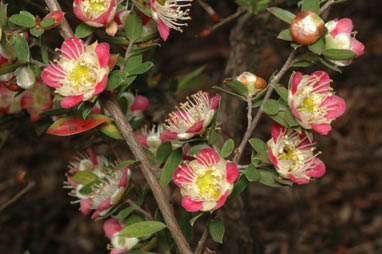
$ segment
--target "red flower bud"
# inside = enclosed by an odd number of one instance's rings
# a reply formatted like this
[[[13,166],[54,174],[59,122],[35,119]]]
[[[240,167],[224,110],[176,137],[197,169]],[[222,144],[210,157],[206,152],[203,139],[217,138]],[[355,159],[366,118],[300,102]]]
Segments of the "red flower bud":
[[[323,21],[320,16],[315,13],[311,11],[304,11],[297,14],[295,18],[290,25],[290,30],[293,40],[298,43],[304,45],[309,45],[315,43],[320,37],[324,35],[325,30],[325,26]]]
[[[44,30],[48,30],[57,27],[64,16],[65,14],[65,12],[61,11],[55,11],[51,12],[44,17],[42,21],[46,20],[47,19],[51,18],[55,19],[55,23],[47,27],[44,27]]]

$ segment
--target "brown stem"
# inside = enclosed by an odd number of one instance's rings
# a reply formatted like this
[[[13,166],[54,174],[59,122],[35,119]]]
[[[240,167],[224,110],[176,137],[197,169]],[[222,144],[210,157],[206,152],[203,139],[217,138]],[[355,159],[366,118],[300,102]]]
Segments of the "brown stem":
[[[108,93],[103,93],[100,100],[110,114],[117,125],[124,139],[130,148],[137,161],[141,162],[141,169],[151,189],[167,225],[181,253],[188,254],[192,253],[191,249],[180,228],[174,215],[173,210],[164,192],[157,179],[152,172],[154,165],[151,165],[145,153],[135,135],[132,128],[120,108],[116,100]],[[158,169],[154,169],[156,172]]]
[[[146,219],[149,220],[153,220],[153,218],[151,214],[140,207],[131,200],[129,199],[127,199],[126,202],[127,203],[136,210],[140,212],[144,215],[145,215]]]
[[[220,22],[216,24],[210,28],[210,32],[212,32],[221,26],[237,18],[241,15],[247,11],[247,9],[245,8],[240,7],[236,12],[220,21]]]
[[[32,188],[35,186],[35,182],[29,182],[27,186],[24,188],[12,198],[3,204],[0,208],[0,212],[4,210],[7,207],[18,200],[20,198]]]
[[[320,15],[329,7],[336,2],[334,0],[330,0],[326,2],[321,8],[319,13]]]
[[[237,163],[240,159],[243,153],[245,147],[254,130],[257,126],[261,117],[263,111],[262,108],[263,106],[270,97],[274,89],[273,86],[278,83],[286,72],[290,67],[296,51],[294,49],[290,54],[288,58],[281,69],[277,74],[271,81],[269,84],[267,93],[265,95],[260,107],[259,108],[254,118],[249,126],[239,146],[236,151],[233,161]]]
[[[108,93],[103,93],[100,97],[103,104],[117,125],[125,141],[130,148],[137,161],[141,161],[141,169],[151,189],[166,223],[173,238],[179,249],[182,254],[192,254],[191,249],[180,228],[175,217],[172,207],[157,179],[151,171],[154,166],[154,171],[160,171],[155,165],[151,165],[145,153],[135,135],[132,128],[123,113],[119,105],[113,96]],[[63,18],[60,23],[59,29],[61,36],[65,39],[69,37],[74,36],[73,32],[65,18]],[[57,0],[44,0],[51,11],[58,10],[62,10]]]
[[[195,250],[194,254],[201,254],[203,250],[204,246],[208,236],[209,223],[211,219],[213,216],[211,213],[208,218],[207,222],[204,226],[204,229],[201,237]]]

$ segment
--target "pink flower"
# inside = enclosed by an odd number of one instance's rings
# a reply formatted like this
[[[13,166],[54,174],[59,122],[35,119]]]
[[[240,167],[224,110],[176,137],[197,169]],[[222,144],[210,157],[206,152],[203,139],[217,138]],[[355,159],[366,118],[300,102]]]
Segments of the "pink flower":
[[[135,95],[135,96],[130,92],[125,92],[121,95],[126,99],[127,103],[127,107],[128,109],[126,113],[126,116],[129,122],[133,120],[138,121],[144,118],[143,110],[144,112],[149,106],[149,101],[147,97],[140,95]]]
[[[139,241],[139,239],[134,237],[132,238],[121,236],[120,237],[120,232],[123,230],[124,226],[123,222],[113,218],[106,220],[103,227],[106,235],[111,241],[112,248],[110,253],[112,254],[116,254],[121,253],[127,251],[135,246]]]
[[[110,56],[109,51],[109,44],[105,43],[86,45],[84,43],[80,38],[72,37],[65,40],[61,48],[61,55],[58,61],[45,68],[41,75],[41,77],[47,85],[56,89],[55,92],[65,97],[61,101],[61,106],[64,108],[69,108],[74,106],[83,101],[87,101],[91,99],[96,95],[100,94],[105,88],[107,84],[109,69],[108,64]]]
[[[331,129],[331,122],[344,113],[346,106],[345,101],[341,98],[333,94],[333,90],[330,86],[331,80],[327,73],[321,71],[317,71],[309,75],[304,75],[300,72],[295,73],[292,78],[291,88],[288,95],[288,103],[294,116],[295,116],[300,125],[306,129],[312,129],[323,135],[327,135]]]
[[[51,108],[52,106],[52,101],[53,97],[51,92],[49,88],[40,80],[36,80],[36,81],[32,88],[23,92],[21,100],[21,106],[27,110],[30,115],[32,121],[36,121],[42,118],[39,114]]]
[[[65,188],[72,189],[69,194],[70,195],[78,198],[78,201],[72,203],[81,203],[80,211],[86,215],[95,210],[91,217],[93,219],[101,215],[105,215],[111,208],[120,202],[125,193],[129,178],[131,173],[128,167],[122,169],[117,169],[112,166],[105,157],[96,155],[91,149],[88,150],[89,156],[82,155],[75,161],[69,163],[70,168],[67,174],[67,180]]]
[[[20,99],[21,101],[21,96],[15,96],[19,93],[18,92],[10,91],[5,85],[0,82],[0,115],[5,114],[12,114],[19,113],[22,109]]]
[[[314,154],[314,145],[316,144],[310,141],[303,131],[301,134],[293,130],[287,128],[275,123],[271,129],[272,137],[267,143],[268,158],[274,166],[280,177],[290,180],[298,184],[304,184],[309,183],[310,178],[322,177],[326,170],[324,163],[316,157],[319,153]]]
[[[200,91],[198,93],[191,95],[191,99],[188,99],[185,103],[181,104],[177,111],[170,113],[169,116],[170,118],[166,120],[165,128],[169,131],[166,134],[166,136],[172,136],[176,135],[178,139],[182,140],[186,140],[191,138],[197,134],[201,133],[211,122],[217,109],[219,102],[219,95],[217,95],[211,99],[209,93]]]
[[[147,97],[141,95],[137,95],[134,97],[134,101],[133,103],[130,107],[130,110],[133,111],[140,111],[142,112],[146,110],[149,106],[149,101]]]
[[[182,32],[181,26],[187,26],[186,21],[191,19],[189,16],[189,9],[182,11],[181,9],[184,7],[188,7],[192,5],[185,2],[192,2],[192,0],[165,0],[161,1],[155,0],[150,0],[152,14],[152,18],[157,22],[158,26],[159,33],[163,40],[167,40],[171,29],[173,29]]]
[[[177,134],[175,133],[169,133],[168,131],[164,130],[163,126],[155,126],[150,130],[148,130],[146,126],[145,127],[141,129],[140,133],[136,133],[136,136],[141,145],[145,147],[151,151],[155,153],[161,144],[168,141],[173,141],[177,139]],[[183,145],[182,144],[181,142],[172,142],[172,144],[173,148],[177,148]]]
[[[180,189],[183,197],[182,201],[182,205],[188,212],[217,210],[224,205],[233,188],[233,185],[239,174],[236,164],[226,161],[219,156],[217,152],[210,148],[204,148],[196,155],[196,159],[191,161],[187,164],[182,165],[176,169],[173,175],[173,181]]]
[[[73,5],[73,9],[74,13],[77,17],[79,19],[84,22],[90,26],[97,27],[102,27],[106,26],[113,21],[116,12],[117,6],[117,0],[74,0]]]
[[[347,18],[337,19],[327,22],[325,25],[328,30],[328,33],[325,38],[325,49],[346,49],[354,51],[357,55],[353,58],[356,58],[364,54],[365,47],[362,43],[355,39],[355,33],[351,30],[353,30],[353,24],[351,19]],[[329,59],[330,61],[339,66],[345,66],[350,65],[353,59],[341,60],[333,60]]]

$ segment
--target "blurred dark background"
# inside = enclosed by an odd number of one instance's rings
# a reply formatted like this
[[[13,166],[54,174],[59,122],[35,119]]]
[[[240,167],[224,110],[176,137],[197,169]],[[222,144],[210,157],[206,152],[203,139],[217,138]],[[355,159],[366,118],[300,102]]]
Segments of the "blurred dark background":
[[[219,216],[225,220],[226,232],[223,245],[219,245],[209,240],[206,245],[217,253],[257,253],[262,245],[268,254],[375,254],[382,253],[382,157],[382,74],[382,2],[378,0],[363,1],[351,0],[331,7],[329,18],[341,17],[351,17],[358,33],[357,38],[365,44],[367,52],[352,65],[343,69],[342,75],[330,72],[337,94],[346,100],[347,112],[334,122],[334,129],[328,136],[319,138],[323,159],[327,167],[327,175],[304,186],[272,188],[253,182],[242,197],[219,211]],[[13,126],[17,134],[11,134],[5,143],[0,145],[0,204],[4,204],[26,186],[16,182],[18,172],[27,171],[31,181],[37,183],[25,195],[0,212],[0,253],[18,254],[28,250],[33,254],[55,253],[59,254],[92,253],[107,253],[106,246],[108,242],[103,233],[101,222],[95,222],[79,213],[77,205],[70,205],[71,200],[62,186],[68,162],[79,151],[83,151],[91,145],[98,153],[114,156],[115,154],[125,156],[128,148],[120,142],[112,142],[94,131],[70,137],[57,137],[48,135],[36,136],[30,129],[31,125],[21,122]],[[204,74],[208,79],[208,86],[202,89],[213,91],[209,86],[221,84],[224,78],[233,77],[244,71],[251,71],[267,79],[271,73],[282,65],[289,51],[288,43],[274,39],[278,33],[285,25],[264,13],[251,17],[244,23],[232,22],[221,27],[205,38],[195,37],[205,28],[214,24],[195,0],[190,25],[182,34],[172,30],[169,40],[157,51],[159,70],[164,80],[169,77],[186,73],[206,64]],[[224,138],[233,138],[238,142],[246,125],[245,105],[225,96],[221,117]],[[163,95],[167,88],[158,87],[153,93],[143,89],[152,102],[147,118],[163,120],[178,100],[182,101],[187,94],[169,98]],[[24,9],[43,16],[45,12],[43,1],[9,1],[9,14]],[[230,1],[209,0],[221,18],[236,12],[236,4]],[[268,140],[271,122],[265,115],[254,136]],[[61,1],[70,21],[75,20],[71,11],[72,1]],[[196,223],[192,246],[198,241],[204,223]],[[57,35],[53,33],[47,40],[59,44]],[[300,69],[305,73],[310,73],[314,69]],[[287,1],[279,1],[283,6],[287,7]],[[282,82],[286,84],[289,74]]]

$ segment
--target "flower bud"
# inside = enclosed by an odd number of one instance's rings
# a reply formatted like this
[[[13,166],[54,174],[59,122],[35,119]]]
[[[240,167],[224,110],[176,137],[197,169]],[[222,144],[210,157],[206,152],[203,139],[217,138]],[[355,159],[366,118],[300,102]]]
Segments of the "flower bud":
[[[90,26],[97,27],[103,27],[108,25],[114,18],[116,12],[117,6],[117,0],[75,0],[73,3],[73,10],[75,15],[81,20]]]
[[[55,23],[49,26],[45,27],[44,26],[44,30],[47,30],[52,29],[58,26],[63,17],[64,17],[65,13],[66,12],[60,11],[54,11],[52,12],[51,12],[44,17],[42,21],[52,18],[55,19]]]
[[[24,89],[28,89],[32,88],[35,83],[36,79],[36,77],[34,71],[28,66],[21,66],[23,67],[18,67],[15,71],[16,78],[16,82],[18,86]]]
[[[267,87],[267,83],[264,79],[249,72],[244,72],[235,79],[240,82],[245,86],[247,87],[248,91],[248,96],[251,97],[257,94],[263,90]]]
[[[319,15],[311,11],[304,11],[299,13],[298,13],[291,23],[290,26],[290,30],[293,40],[298,43],[304,45],[309,45],[315,43],[320,37],[324,35],[325,31],[325,27],[324,22]]]

